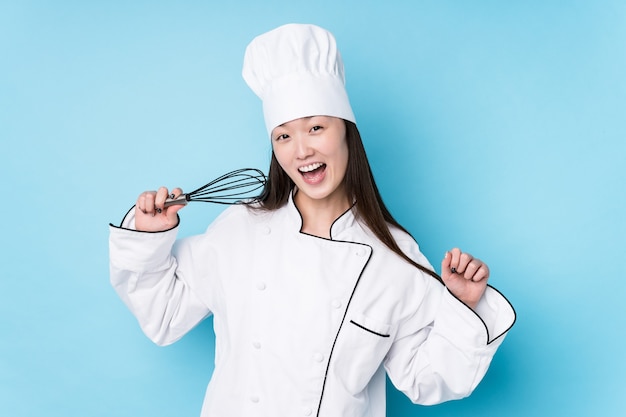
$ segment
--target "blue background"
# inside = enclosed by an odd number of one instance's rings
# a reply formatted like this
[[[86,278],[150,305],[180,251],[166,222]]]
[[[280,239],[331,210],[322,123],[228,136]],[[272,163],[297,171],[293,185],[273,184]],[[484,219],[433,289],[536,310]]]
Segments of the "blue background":
[[[346,64],[347,86],[378,184],[393,214],[413,233],[435,266],[449,247],[458,246],[486,260],[492,269],[491,282],[515,304],[518,320],[481,385],[469,399],[431,407],[414,406],[396,390],[388,390],[389,416],[619,416],[626,410],[625,295],[626,209],[626,4],[622,1],[298,1],[0,1],[0,112],[2,215],[2,284],[0,292],[0,416],[197,416],[213,366],[213,336],[210,319],[173,346],[162,348],[151,345],[108,283],[108,222],[118,223],[141,191],[165,185],[192,189],[231,169],[252,165],[267,170],[269,151],[259,102],[240,76],[244,48],[254,36],[287,22],[313,22],[335,33]],[[181,236],[201,232],[222,207],[197,204],[184,209]]]

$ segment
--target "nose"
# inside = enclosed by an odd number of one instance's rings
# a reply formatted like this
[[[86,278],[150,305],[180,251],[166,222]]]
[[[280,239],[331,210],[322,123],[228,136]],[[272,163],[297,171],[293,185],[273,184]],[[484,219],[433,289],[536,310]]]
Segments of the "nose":
[[[312,155],[314,152],[313,148],[310,145],[308,139],[305,135],[299,135],[295,138],[296,146],[296,157],[303,160]]]

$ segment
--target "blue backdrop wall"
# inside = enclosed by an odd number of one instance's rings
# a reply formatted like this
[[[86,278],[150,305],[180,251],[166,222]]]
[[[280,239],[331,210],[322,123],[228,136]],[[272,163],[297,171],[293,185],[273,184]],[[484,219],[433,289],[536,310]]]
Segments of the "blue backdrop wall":
[[[140,191],[166,185],[191,189],[228,170],[248,165],[266,169],[269,153],[259,102],[240,77],[243,50],[252,37],[286,22],[310,22],[326,27],[336,35],[346,64],[348,89],[379,186],[392,212],[414,235],[435,265],[448,247],[459,246],[489,262],[493,282],[515,305],[519,318],[480,387],[469,399],[431,407],[415,406],[390,387],[387,402],[389,416],[621,416],[626,409],[625,298],[626,206],[626,3],[618,0],[580,1],[289,1],[0,1],[0,116],[2,203],[2,284],[0,292],[0,416],[197,416],[213,366],[213,333],[210,319],[172,347],[158,348],[148,341],[108,283],[108,222],[119,222]],[[193,204],[184,210],[181,236],[201,232],[222,208]]]

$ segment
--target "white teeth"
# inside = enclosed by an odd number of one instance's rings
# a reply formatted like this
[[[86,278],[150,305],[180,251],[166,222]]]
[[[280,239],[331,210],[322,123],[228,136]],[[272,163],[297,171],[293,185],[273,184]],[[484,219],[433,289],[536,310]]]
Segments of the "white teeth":
[[[302,167],[300,167],[299,170],[301,172],[309,172],[315,170],[325,164],[322,163],[315,163]]]

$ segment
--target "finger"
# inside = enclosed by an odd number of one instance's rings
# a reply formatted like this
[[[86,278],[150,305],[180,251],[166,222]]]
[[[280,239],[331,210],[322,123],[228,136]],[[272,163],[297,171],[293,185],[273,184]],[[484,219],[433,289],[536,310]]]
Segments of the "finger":
[[[450,257],[451,257],[449,266],[452,273],[457,273],[459,265],[460,260],[461,252],[458,248],[454,248],[448,253],[450,253]]]
[[[160,214],[161,211],[164,207],[165,200],[169,197],[169,193],[167,188],[165,187],[160,187],[157,191],[155,198],[155,207]]]
[[[475,282],[479,282],[484,280],[488,280],[490,272],[488,267],[486,264],[482,263],[480,267],[471,279]]]
[[[169,195],[170,200],[171,199],[175,199],[180,196],[183,192],[181,188],[177,187],[173,189],[172,189]]]
[[[155,205],[154,206],[155,198],[155,193],[153,192],[145,192],[144,194],[143,192],[144,200],[144,206],[143,204],[144,209],[143,212],[146,213],[154,215]]]
[[[466,253],[461,253],[459,257],[459,262],[457,268],[457,273],[464,274],[469,264],[473,259],[473,258],[470,254]]]
[[[145,208],[145,197],[143,193],[139,195],[136,202],[136,206],[137,210],[145,214],[146,213]]]
[[[464,274],[463,273],[464,278],[469,280],[473,279],[478,270],[480,269],[483,263],[478,259],[475,258],[470,261],[466,267]]]

